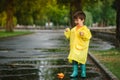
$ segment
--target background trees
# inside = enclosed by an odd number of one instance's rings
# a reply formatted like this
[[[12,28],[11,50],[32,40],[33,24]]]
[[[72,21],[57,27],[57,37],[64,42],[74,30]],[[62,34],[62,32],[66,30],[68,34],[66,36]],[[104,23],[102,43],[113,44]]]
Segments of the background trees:
[[[117,24],[115,23],[116,17],[115,19],[116,15],[115,9],[114,11],[111,6],[112,6],[114,0],[79,0],[35,0],[37,1],[32,0],[28,1],[30,0],[0,0],[0,15],[3,15],[4,13],[4,16],[0,17],[0,20],[4,20],[0,22],[1,27],[2,26],[4,25],[6,29],[6,31],[13,31],[13,29],[17,21],[17,24],[28,25],[34,25],[32,24],[39,25],[44,25],[46,21],[47,22],[51,21],[56,25],[68,25],[70,21],[71,25],[72,27],[73,25],[72,16],[75,11],[80,10],[78,11],[82,10],[86,13],[87,17],[86,22],[87,26],[92,26],[93,23],[98,23],[100,27],[101,26],[106,26],[113,25]],[[6,17],[6,21],[5,20]],[[6,23],[6,26],[5,24]]]
[[[120,0],[34,0],[0,0],[0,26],[4,26],[6,31],[8,32],[12,32],[16,24],[27,25],[45,25],[45,23],[50,21],[54,23],[54,25],[69,25],[70,22],[71,26],[75,25],[73,23],[72,16],[75,11],[81,11],[83,10],[86,14],[87,15],[86,24],[88,26],[93,26],[93,23],[97,23],[98,25],[96,26],[113,26],[117,24],[116,33],[117,41],[120,45],[120,38],[119,31],[120,33],[119,25],[120,21],[119,20],[119,15],[120,11],[119,6],[119,2]],[[117,10],[115,11],[112,7],[114,3],[114,8]],[[116,19],[116,11],[117,13],[117,22]]]
[[[0,7],[0,12],[5,11],[6,15],[6,21],[5,24],[6,22],[5,28],[6,26],[6,31],[9,32],[9,31],[12,32],[13,30],[13,22],[14,10],[14,6],[13,8],[14,4],[14,0],[2,0],[0,1],[0,5],[1,9]]]
[[[69,12],[66,6],[59,6],[57,5],[57,1],[55,0],[34,0],[36,1],[32,0],[0,0],[0,16],[1,16],[3,17],[0,17],[0,20],[4,20],[4,22],[2,21],[0,22],[1,26],[4,26],[6,31],[8,32],[12,32],[15,26],[14,24],[17,22],[17,24],[28,25],[34,25],[32,24],[39,25],[45,25],[45,21],[46,22],[52,21],[55,25],[68,25],[68,12]],[[2,16],[4,14],[5,16]]]

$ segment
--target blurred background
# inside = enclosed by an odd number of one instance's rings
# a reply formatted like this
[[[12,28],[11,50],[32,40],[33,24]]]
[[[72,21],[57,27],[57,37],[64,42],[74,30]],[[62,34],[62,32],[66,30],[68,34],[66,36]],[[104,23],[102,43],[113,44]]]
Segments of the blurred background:
[[[13,31],[13,28],[38,28],[42,29],[49,28],[55,29],[56,28],[63,28],[71,25],[71,17],[72,13],[76,11],[77,10],[82,10],[86,13],[87,17],[86,21],[86,25],[92,27],[98,27],[113,26],[113,28],[116,24],[116,12],[114,6],[114,0],[0,0],[0,28],[3,28],[7,30],[5,31]]]

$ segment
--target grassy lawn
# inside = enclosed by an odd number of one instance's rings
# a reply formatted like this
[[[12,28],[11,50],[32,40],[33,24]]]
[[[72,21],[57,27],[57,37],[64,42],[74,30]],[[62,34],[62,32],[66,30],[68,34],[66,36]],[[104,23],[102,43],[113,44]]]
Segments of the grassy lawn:
[[[102,63],[115,75],[120,79],[120,49],[109,49],[111,50],[103,51],[95,51],[91,50],[90,52],[94,54],[96,58],[100,60],[101,62]]]
[[[28,34],[30,34],[34,32],[26,31],[18,31],[10,32],[0,31],[0,38],[12,37],[17,36]]]

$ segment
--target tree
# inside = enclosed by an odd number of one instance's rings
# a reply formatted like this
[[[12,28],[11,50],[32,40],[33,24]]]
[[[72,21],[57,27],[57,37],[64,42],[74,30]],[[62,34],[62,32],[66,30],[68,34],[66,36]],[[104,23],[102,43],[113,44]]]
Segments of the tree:
[[[5,11],[7,16],[5,28],[7,32],[12,32],[13,30],[13,26],[14,28],[13,24],[14,26],[13,22],[13,18],[14,16],[13,17],[14,13],[14,7],[13,9],[14,5],[14,0],[0,0],[0,3],[1,7],[0,5],[1,10],[0,11],[2,11],[0,12]]]
[[[86,1],[83,0],[82,4],[83,8],[83,11],[87,11],[87,12],[91,13],[92,16],[91,21],[93,21],[93,23],[98,23],[102,20],[101,15],[102,11],[101,6],[102,8],[102,2],[99,0],[98,1],[94,0],[90,1],[92,0],[84,0]],[[86,15],[87,15],[87,14],[86,13]],[[87,18],[87,17],[86,16],[86,18]],[[86,20],[87,22],[87,19]]]
[[[63,21],[63,19],[66,15],[68,11],[69,10],[65,8],[67,7],[62,6],[58,6],[56,2],[56,0],[35,0],[37,1],[31,0],[26,0],[22,1],[18,0],[20,2],[16,2],[18,3],[16,4],[20,6],[16,6],[17,10],[16,8],[16,12],[15,16],[16,14],[18,21],[19,24],[28,25],[33,25],[31,24],[40,25],[45,25],[45,22],[51,21],[55,23],[53,24],[57,24],[57,23],[61,24]],[[22,4],[19,4],[20,3]]]
[[[66,20],[64,18],[68,17],[68,8],[66,6],[62,5],[57,5],[56,1],[52,0],[54,1],[50,4],[48,4],[46,8],[47,8],[46,14],[47,16],[46,15],[48,22],[50,21],[54,22],[55,25],[61,25],[66,24],[67,26]]]
[[[105,26],[109,26],[111,18],[113,21],[114,19],[114,21],[111,22],[111,23],[115,21],[115,17],[115,12],[112,8],[111,5],[113,4],[113,0],[103,0],[102,3],[102,8],[101,6],[102,11],[101,15],[102,19],[102,26],[104,27]],[[107,6],[106,4],[107,2]]]
[[[73,27],[74,26],[73,15],[76,11],[82,11],[82,7],[81,3],[82,5],[82,0],[57,0],[58,4],[63,4],[69,6],[70,10],[69,9],[70,13],[69,12],[70,16],[70,26]]]
[[[24,24],[28,25],[26,24],[33,24],[34,23],[33,18],[33,14],[35,11],[39,11],[40,10],[41,12],[39,5],[43,5],[41,4],[45,5],[46,2],[47,5],[48,0],[35,0],[37,1],[31,0],[23,0],[25,1],[21,0],[0,0],[0,12],[4,12],[3,11],[5,12],[7,16],[5,28],[6,32],[13,32],[14,26],[13,22],[14,16],[17,16],[18,23]],[[43,1],[44,3],[42,3]]]
[[[116,48],[120,48],[120,0],[115,0],[114,4],[114,8],[115,8],[117,13],[116,18]]]
[[[73,16],[74,13],[78,11],[82,11],[82,7],[81,2],[82,4],[81,0],[71,0],[70,3],[70,16],[71,20],[70,24],[71,22],[71,27],[75,26],[74,25]]]
[[[15,15],[17,18],[19,24],[28,25],[33,25],[34,22],[33,15],[34,12],[39,9],[39,8],[38,4],[40,0],[35,0],[37,1],[32,0],[28,0],[20,1],[22,0],[17,0],[15,6],[16,12],[15,10]],[[22,7],[21,8],[21,6],[22,6]]]
[[[82,5],[83,3],[82,7],[83,5],[83,10],[87,11],[91,13],[93,17],[93,21],[94,23],[98,23],[99,25],[97,26],[103,26],[101,27],[105,26],[107,26],[111,25],[109,26],[113,25],[111,26],[115,25],[116,13],[114,9],[111,8],[113,7],[111,7],[113,3],[113,0],[83,0]]]

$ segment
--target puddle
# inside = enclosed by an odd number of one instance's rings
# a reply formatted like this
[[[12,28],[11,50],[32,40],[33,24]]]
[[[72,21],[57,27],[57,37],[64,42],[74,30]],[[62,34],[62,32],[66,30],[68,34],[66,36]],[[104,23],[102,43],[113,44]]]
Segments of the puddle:
[[[104,41],[100,39],[96,38],[92,38],[91,42],[90,43],[90,48],[88,49],[93,50],[108,50],[115,47],[116,46],[112,45],[112,43]]]
[[[63,80],[80,80],[81,78],[79,77],[75,79],[72,79],[68,76],[71,74],[72,70],[72,65],[68,63],[67,59],[64,57],[68,56],[64,53],[60,53],[62,54],[58,54],[58,56],[62,56],[62,59],[54,59],[55,55],[52,57],[54,58],[48,59],[49,58],[53,56],[52,55],[44,54],[44,56],[46,55],[48,58],[42,60],[43,59],[33,60],[24,60],[22,57],[22,60],[19,60],[11,61],[11,63],[2,66],[0,72],[1,72],[0,75],[2,76],[0,76],[2,80],[9,80],[7,79],[12,80],[60,80],[57,77],[57,73],[62,72],[66,75],[65,76]],[[94,77],[94,79],[98,77],[100,78],[100,74],[98,73],[94,70],[93,69],[91,73],[91,68],[92,70],[94,65],[90,64],[92,63],[87,62],[87,79],[92,80]],[[80,65],[79,67],[79,74],[80,72]],[[31,77],[33,78],[28,78]],[[55,51],[57,51],[56,49]],[[46,53],[46,50],[45,51]],[[57,57],[57,54],[56,55]]]
[[[16,40],[12,40],[8,42],[6,42],[7,44],[1,46],[0,44],[0,48],[0,80],[60,80],[57,77],[57,74],[61,72],[65,74],[65,77],[62,79],[61,80],[104,80],[106,79],[103,79],[103,75],[98,71],[96,70],[94,65],[88,60],[87,63],[87,78],[85,79],[80,78],[80,65],[79,68],[79,77],[77,78],[71,78],[69,77],[72,72],[72,65],[68,63],[67,57],[69,50],[68,40],[67,42],[66,38],[65,40],[62,33],[50,33],[50,30],[48,35],[48,33],[36,33],[35,35],[31,35],[18,38],[14,38],[18,40]],[[96,39],[93,39],[93,41],[91,44],[91,49],[103,49],[102,46],[104,43],[102,44],[99,42],[104,42]],[[14,44],[14,41],[15,41],[17,48],[16,46],[14,50],[14,46],[10,46],[7,48],[3,48],[1,47],[7,46],[8,43],[12,44]],[[19,42],[25,41],[21,45]],[[40,38],[37,37],[39,36]],[[2,43],[0,42],[1,45]],[[62,39],[61,37],[62,35]],[[23,37],[23,41],[22,39]],[[48,38],[45,38],[46,37]],[[101,48],[100,46],[101,45]]]

